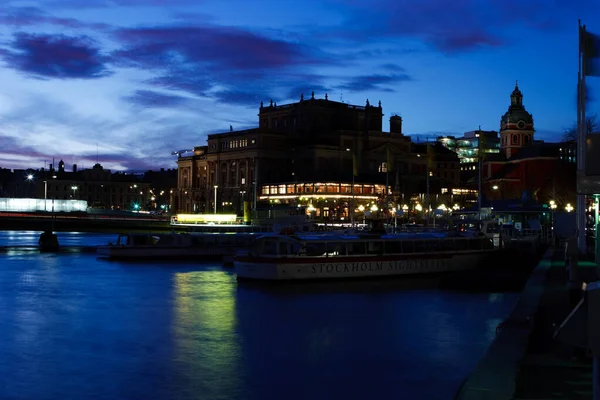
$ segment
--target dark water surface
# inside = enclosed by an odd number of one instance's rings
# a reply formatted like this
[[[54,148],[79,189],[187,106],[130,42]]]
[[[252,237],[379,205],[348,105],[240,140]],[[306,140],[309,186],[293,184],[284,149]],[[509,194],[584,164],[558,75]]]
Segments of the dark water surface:
[[[473,294],[437,290],[431,281],[423,279],[397,282],[335,283],[288,285],[237,284],[233,271],[215,264],[145,262],[139,263],[98,261],[91,253],[43,254],[14,250],[0,256],[0,399],[59,399],[210,399],[450,399],[487,349],[497,325],[505,318],[516,300],[516,294]],[[68,240],[84,245],[102,244],[117,235],[100,237],[88,234],[63,234],[61,244]],[[9,244],[11,232],[0,232],[0,246]]]

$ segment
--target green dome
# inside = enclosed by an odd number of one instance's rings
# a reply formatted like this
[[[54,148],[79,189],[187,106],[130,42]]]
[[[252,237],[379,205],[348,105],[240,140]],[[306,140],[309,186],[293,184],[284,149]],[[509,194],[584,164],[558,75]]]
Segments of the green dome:
[[[533,116],[529,113],[526,110],[522,103],[523,96],[517,84],[511,95],[511,104],[506,112],[501,119],[501,129],[511,129],[513,124],[519,124],[521,129],[533,129]],[[524,121],[520,124],[518,123]]]

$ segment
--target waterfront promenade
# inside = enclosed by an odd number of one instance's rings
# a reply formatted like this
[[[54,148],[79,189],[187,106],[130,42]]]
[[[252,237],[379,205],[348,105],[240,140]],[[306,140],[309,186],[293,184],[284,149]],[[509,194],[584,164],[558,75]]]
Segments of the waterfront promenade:
[[[563,248],[550,248],[532,274],[508,319],[498,327],[496,337],[485,355],[458,393],[455,399],[466,400],[489,400],[562,399],[575,400],[592,398],[592,363],[591,358],[579,355],[574,349],[553,338],[556,329],[573,309],[567,288],[564,252]],[[596,281],[598,277],[595,262],[580,260],[579,265],[582,280],[586,282]]]

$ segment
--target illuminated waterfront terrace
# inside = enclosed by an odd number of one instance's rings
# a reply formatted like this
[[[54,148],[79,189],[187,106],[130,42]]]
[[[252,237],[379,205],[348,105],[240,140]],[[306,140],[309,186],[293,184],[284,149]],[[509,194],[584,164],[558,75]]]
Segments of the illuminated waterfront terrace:
[[[353,198],[359,200],[376,200],[385,194],[385,185],[380,184],[346,183],[324,182],[316,182],[312,183],[289,183],[273,185],[265,185],[261,187],[260,200],[290,200],[304,198],[339,199],[350,200]],[[354,194],[352,189],[354,186]]]

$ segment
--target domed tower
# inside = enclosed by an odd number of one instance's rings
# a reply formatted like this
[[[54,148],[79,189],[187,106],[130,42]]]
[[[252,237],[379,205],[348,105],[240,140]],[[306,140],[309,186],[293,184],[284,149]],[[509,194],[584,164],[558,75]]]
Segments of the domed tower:
[[[518,87],[518,81],[511,95],[511,104],[506,113],[501,117],[500,136],[500,148],[504,153],[508,160],[517,153],[521,147],[526,146],[532,143],[534,139],[534,124],[532,115],[526,111],[522,103],[523,96]]]

